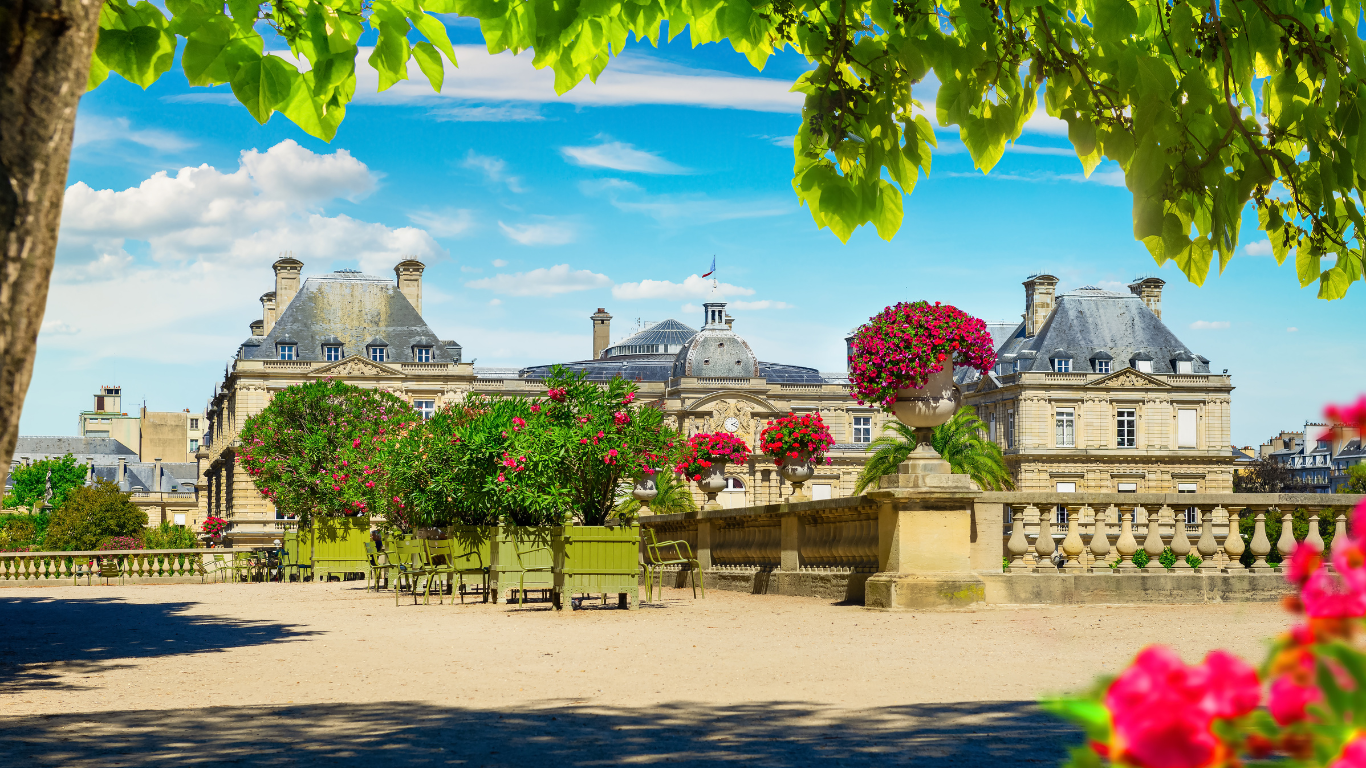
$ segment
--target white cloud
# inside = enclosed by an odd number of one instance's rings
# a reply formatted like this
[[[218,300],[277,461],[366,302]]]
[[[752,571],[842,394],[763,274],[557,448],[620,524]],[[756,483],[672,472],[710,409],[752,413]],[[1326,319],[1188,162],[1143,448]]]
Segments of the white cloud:
[[[601,143],[596,146],[571,146],[561,147],[560,151],[570,162],[583,167],[605,168],[619,171],[673,175],[689,173],[689,169],[685,168],[660,157],[655,153],[637,149],[632,145],[617,141]]]
[[[1189,327],[1196,330],[1215,330],[1228,329],[1231,325],[1229,321],[1212,321],[1198,320],[1191,323]]]
[[[1093,284],[1097,287],[1107,291],[1122,293],[1128,293],[1129,291],[1127,283],[1110,280],[1108,281],[1099,281]]]
[[[622,283],[613,287],[612,294],[614,298],[624,300],[655,299],[667,299],[672,300],[694,298],[705,299],[714,295],[725,296],[748,296],[756,293],[753,289],[722,283],[718,283],[714,294],[711,280],[692,274],[681,283],[648,279],[638,282]]]
[[[634,183],[619,179],[608,178],[580,182],[580,189],[585,195],[606,197],[617,210],[650,216],[661,223],[695,225],[740,219],[779,216],[796,212],[799,206],[793,198],[718,199],[699,193],[679,195],[651,195]]]
[[[73,148],[79,148],[86,145],[120,141],[133,143],[155,150],[167,152],[175,152],[194,147],[195,143],[172,132],[155,129],[133,129],[128,118],[108,118],[79,111],[73,137]]]
[[[59,335],[75,335],[79,333],[80,329],[58,320],[45,320],[40,327],[40,334]]]
[[[439,212],[421,211],[409,213],[408,217],[410,221],[422,228],[435,237],[458,237],[467,233],[474,226],[473,213],[470,209],[445,209]]]
[[[1245,254],[1251,256],[1269,256],[1273,255],[1273,251],[1272,246],[1268,239],[1247,243],[1243,249]]]
[[[614,58],[595,83],[586,79],[564,95],[555,95],[553,72],[548,68],[537,70],[531,65],[533,55],[513,56],[509,51],[490,56],[483,45],[455,45],[459,68],[445,62],[446,74],[441,94],[435,94],[414,60],[409,65],[410,80],[402,81],[382,93],[377,93],[377,72],[366,63],[372,49],[362,49],[357,59],[357,103],[439,103],[443,101],[494,103],[526,102],[571,104],[580,106],[679,105],[799,114],[805,96],[790,92],[792,81],[772,78],[734,76],[726,73],[682,67],[645,55],[630,53]]]
[[[488,305],[491,306],[500,306],[502,303],[501,299],[494,298],[494,299],[489,300]]]
[[[1299,329],[1296,327],[1288,327],[1286,330],[1291,333],[1298,332]]]
[[[495,122],[499,123],[539,121],[545,120],[536,107],[517,105],[498,105],[496,106],[456,106],[436,108],[427,113],[438,121],[461,122]]]
[[[465,285],[470,288],[490,290],[499,294],[513,296],[532,296],[547,297],[565,293],[611,286],[612,282],[607,276],[586,270],[571,270],[567,263],[545,268],[539,268],[526,273],[502,274],[470,282]]]
[[[794,308],[793,305],[781,301],[765,300],[757,301],[736,301],[728,303],[728,308],[751,311],[757,310],[778,309],[789,309]]]
[[[551,221],[540,223],[535,223],[511,225],[498,221],[499,227],[508,238],[519,244],[531,246],[542,245],[562,245],[572,242],[575,238],[575,230],[571,226]]]
[[[508,175],[506,162],[500,158],[481,155],[470,149],[462,163],[463,167],[481,171],[489,182],[497,184],[505,184],[511,192],[518,193],[526,191],[521,186],[521,181],[520,177]]]
[[[344,150],[318,155],[288,139],[263,152],[254,149],[241,152],[238,169],[225,173],[207,164],[154,174],[135,188],[96,190],[79,181],[66,190],[55,279],[89,279],[129,265],[124,246],[126,240],[146,241],[151,259],[160,263],[219,263],[237,266],[265,265],[285,250],[309,264],[359,260],[362,270],[382,273],[402,258],[412,256],[430,262],[447,256],[426,231],[412,227],[390,227],[341,215],[329,217],[322,214],[322,204],[339,198],[358,200],[373,190],[381,177]]]
[[[775,146],[787,148],[793,148],[795,143],[795,135],[757,135],[753,137],[763,140]]]
[[[508,262],[502,259],[495,259],[490,263],[497,268],[501,268],[507,266]]]

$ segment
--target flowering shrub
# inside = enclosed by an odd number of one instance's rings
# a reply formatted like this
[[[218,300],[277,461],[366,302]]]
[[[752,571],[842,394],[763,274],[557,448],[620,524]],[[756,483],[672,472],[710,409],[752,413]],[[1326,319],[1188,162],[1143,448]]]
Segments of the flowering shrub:
[[[923,388],[930,376],[956,364],[971,367],[985,373],[994,366],[996,359],[993,343],[984,322],[948,305],[920,301],[912,303],[903,302],[885,309],[858,330],[852,344],[849,360],[849,373],[853,397],[863,404],[878,405],[890,410],[900,389]]]
[[[1089,695],[1047,702],[1050,709],[1085,727],[1089,745],[1074,750],[1068,766],[1084,768],[1106,764],[1142,768],[1230,768],[1276,757],[1278,765],[1324,768],[1366,768],[1366,733],[1361,730],[1361,714],[1366,711],[1366,655],[1360,646],[1366,615],[1366,501],[1353,510],[1348,534],[1335,539],[1329,558],[1333,570],[1326,569],[1323,554],[1307,544],[1296,548],[1286,564],[1285,576],[1299,591],[1285,602],[1289,609],[1303,618],[1273,643],[1259,675],[1248,664],[1223,651],[1212,651],[1200,665],[1187,668],[1173,651],[1157,645],[1144,649],[1114,681],[1103,680]],[[1360,433],[1366,432],[1351,409],[1328,409],[1329,418]]]
[[[276,394],[264,410],[248,419],[240,435],[239,461],[263,496],[275,504],[277,509],[306,523],[312,515],[337,516],[384,514],[392,503],[380,454],[386,445],[394,441],[421,419],[409,404],[387,391],[359,387],[332,380],[323,380],[289,387]]]
[[[222,535],[228,526],[228,521],[220,517],[209,515],[204,521],[202,525],[202,531],[206,534],[215,536]]]
[[[139,538],[135,536],[110,536],[101,540],[96,548],[96,551],[134,550],[143,548],[143,541]]]
[[[797,461],[804,457],[818,459],[835,442],[819,413],[805,414],[799,417],[790,412],[789,415],[769,422],[760,434],[760,448],[780,466],[789,460]]]
[[[703,474],[716,462],[744,463],[750,456],[750,449],[744,440],[728,432],[698,433],[689,439],[688,446],[681,460],[676,466],[675,471],[694,481],[700,480]]]

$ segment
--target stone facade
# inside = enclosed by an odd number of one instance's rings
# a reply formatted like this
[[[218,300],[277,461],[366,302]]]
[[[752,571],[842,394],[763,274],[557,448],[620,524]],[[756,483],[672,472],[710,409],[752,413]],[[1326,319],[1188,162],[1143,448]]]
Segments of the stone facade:
[[[1160,320],[1160,280],[1150,278],[1134,283],[1131,296],[1087,288],[1054,297],[1055,278],[1043,274],[1026,282],[1026,320],[1009,332],[995,326],[1000,361],[993,372],[964,383],[968,402],[987,425],[991,439],[1001,446],[1019,491],[1160,492],[1231,493],[1234,462],[1230,451],[1231,377],[1209,371],[1209,362],[1186,349]]]

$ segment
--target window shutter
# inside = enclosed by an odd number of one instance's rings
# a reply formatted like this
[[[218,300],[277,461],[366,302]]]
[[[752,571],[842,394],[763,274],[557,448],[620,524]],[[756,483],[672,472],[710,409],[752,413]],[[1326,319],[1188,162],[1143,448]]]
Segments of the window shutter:
[[[1192,409],[1178,409],[1177,414],[1177,423],[1178,439],[1177,444],[1179,448],[1196,448],[1196,422],[1196,411]]]

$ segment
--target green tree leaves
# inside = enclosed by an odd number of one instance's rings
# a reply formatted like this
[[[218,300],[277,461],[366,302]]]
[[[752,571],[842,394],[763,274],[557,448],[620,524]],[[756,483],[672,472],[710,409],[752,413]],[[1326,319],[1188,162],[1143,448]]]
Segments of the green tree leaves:
[[[332,138],[354,93],[359,40],[366,27],[379,33],[367,59],[382,91],[407,78],[413,62],[436,91],[444,87],[444,59],[457,63],[443,23],[432,12],[478,19],[489,53],[533,51],[532,67],[552,69],[557,94],[596,78],[631,39],[656,44],[666,20],[671,38],[687,28],[693,46],[725,40],[760,70],[773,52],[791,47],[813,64],[792,88],[806,96],[794,148],[793,189],[816,223],[844,240],[869,223],[887,240],[901,227],[903,200],[929,165],[935,134],[911,92],[932,69],[940,85],[933,112],[940,127],[957,126],[976,168],[989,173],[1035,113],[1041,90],[1046,114],[1065,120],[1084,174],[1108,157],[1122,168],[1134,201],[1134,233],[1160,265],[1171,259],[1194,282],[1203,283],[1215,262],[1224,270],[1239,245],[1243,211],[1252,203],[1280,261],[1295,251],[1297,278],[1304,287],[1317,282],[1321,298],[1339,298],[1363,275],[1361,231],[1366,210],[1366,65],[1360,32],[1362,0],[1230,0],[1205,4],[1179,0],[540,0],[252,0],[166,0],[170,19],[150,3],[109,0],[101,16],[101,36],[89,77],[92,88],[113,71],[145,87],[171,67],[177,36],[187,39],[181,63],[192,85],[226,85],[261,123],[279,111],[313,136]],[[266,51],[256,25],[266,23],[289,43],[290,53]]]

